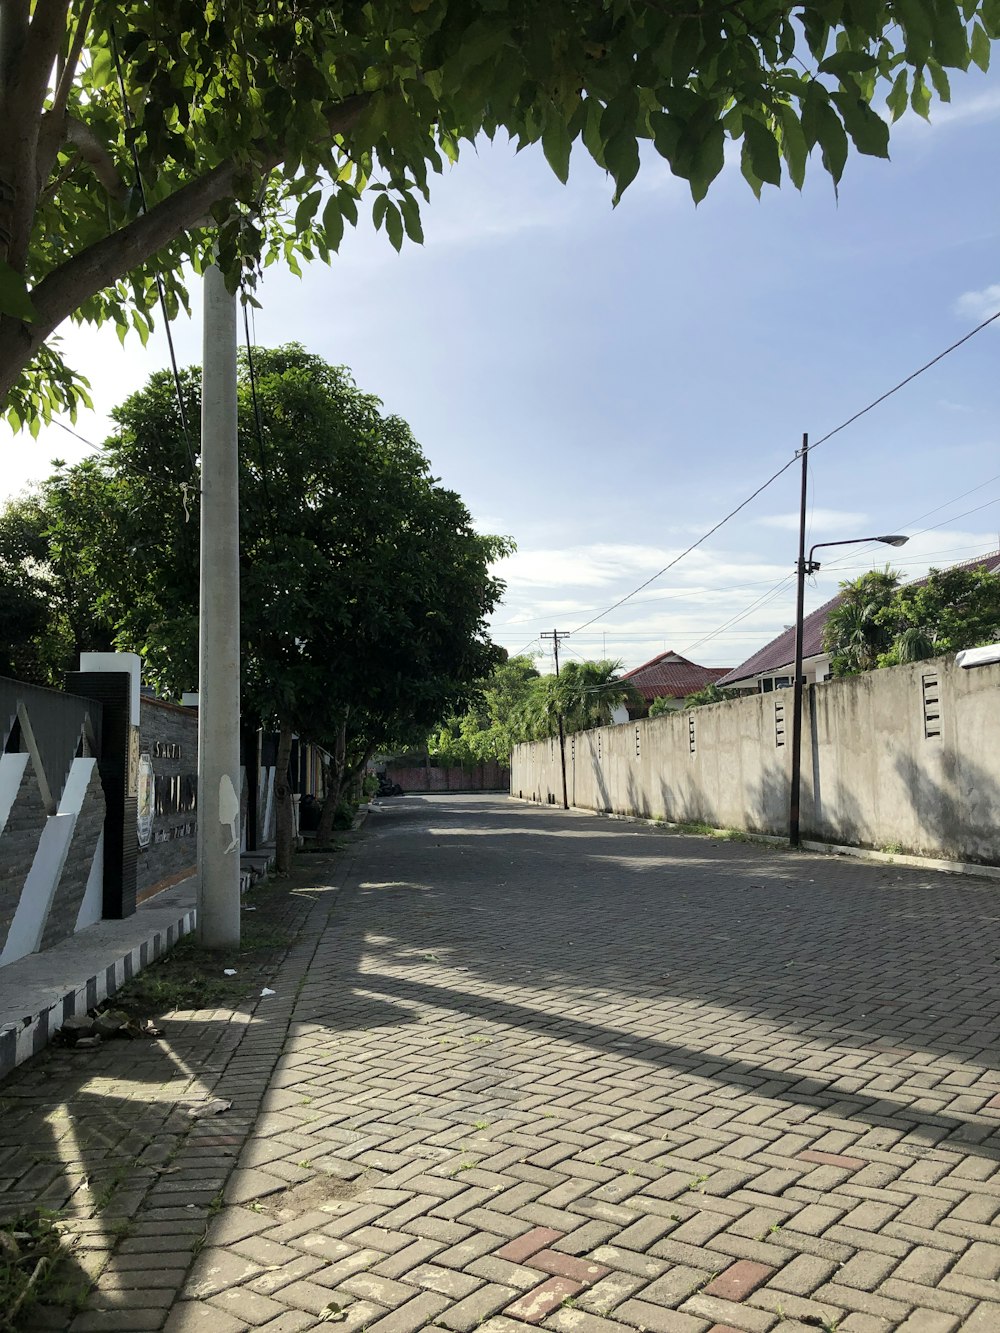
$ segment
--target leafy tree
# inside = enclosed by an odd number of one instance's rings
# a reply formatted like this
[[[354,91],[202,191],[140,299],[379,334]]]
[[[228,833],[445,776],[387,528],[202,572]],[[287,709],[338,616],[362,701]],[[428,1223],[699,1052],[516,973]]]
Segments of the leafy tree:
[[[699,689],[688,694],[684,700],[684,708],[693,708],[725,701],[729,697],[726,692],[712,681]]]
[[[41,489],[8,502],[0,512],[0,644],[0,673],[8,672],[26,680],[59,687],[67,670],[77,667],[80,651],[111,648],[111,632],[97,608],[97,593],[85,561],[73,538],[67,541],[56,510],[49,504],[50,483]],[[73,504],[76,498],[67,494],[67,504]]]
[[[427,739],[427,751],[446,766],[473,766],[493,760],[504,765],[508,764],[513,746],[525,738],[521,710],[539,676],[531,657],[519,656],[507,660],[498,665],[490,676],[479,683],[475,698],[464,713],[450,715]]]
[[[280,732],[277,772],[284,775],[293,732],[319,742],[340,758],[331,812],[321,827],[325,834],[343,782],[350,779],[358,756],[404,724],[426,729],[444,708],[457,703],[498,657],[484,627],[503,586],[488,570],[510,543],[475,533],[462,499],[436,482],[405,421],[382,414],[379,400],[356,389],[350,375],[293,345],[254,352],[254,382],[244,357],[240,381],[242,702],[245,713]],[[192,467],[199,440],[185,437],[169,374],[162,371],[114,412],[120,433],[106,442],[102,458],[68,470],[47,494],[65,545],[73,547],[101,588],[99,606],[118,647],[142,653],[148,676],[166,694],[192,688],[197,678],[198,498]],[[199,419],[199,376],[193,369],[184,375],[185,416],[191,432]],[[289,846],[290,793],[282,790],[282,845]]]
[[[53,658],[57,664],[64,644],[52,633],[57,617],[54,588],[46,566],[47,546],[44,536],[44,517],[38,496],[28,495],[9,501],[0,512],[0,674],[42,684],[53,684]]]
[[[901,587],[878,618],[885,631],[893,636],[891,647],[879,656],[878,666],[886,666],[915,661],[1000,641],[1000,575],[981,567],[931,571],[927,579],[918,584]]]
[[[677,711],[677,702],[675,698],[667,696],[657,696],[651,701],[648,712],[648,716],[652,718],[670,712]]]
[[[832,654],[831,667],[836,676],[921,660],[1000,640],[1000,575],[981,567],[932,570],[926,580],[899,587],[899,576],[891,571],[872,572],[841,585],[846,596],[831,614],[824,631],[824,644]]]
[[[505,131],[521,145],[539,143],[554,172],[564,181],[577,142],[613,177],[616,200],[640,169],[640,144],[649,143],[700,200],[722,167],[727,139],[740,143],[742,172],[756,192],[788,175],[798,187],[813,149],[836,182],[850,150],[886,157],[889,128],[870,103],[884,93],[893,119],[910,106],[926,117],[933,94],[949,98],[947,70],[987,65],[1000,22],[996,1],[808,0],[793,9],[782,0],[694,0],[677,8],[658,0],[380,0],[376,5],[324,0],[245,0],[240,4],[150,4],[140,0],[3,0],[0,12],[0,400],[14,426],[87,401],[85,385],[64,362],[51,336],[67,316],[148,335],[160,282],[170,311],[186,304],[185,264],[200,270],[218,240],[220,262],[234,287],[241,270],[274,261],[329,257],[367,192],[374,219],[395,246],[421,237],[418,196],[428,197],[428,175],[458,156],[460,142]]]
[[[823,631],[824,649],[831,654],[831,671],[834,677],[872,670],[877,664],[879,655],[887,651],[893,639],[893,631],[881,620],[881,615],[891,602],[899,584],[900,574],[887,566],[884,570],[867,572],[855,579],[841,583],[841,599],[828,616]]]

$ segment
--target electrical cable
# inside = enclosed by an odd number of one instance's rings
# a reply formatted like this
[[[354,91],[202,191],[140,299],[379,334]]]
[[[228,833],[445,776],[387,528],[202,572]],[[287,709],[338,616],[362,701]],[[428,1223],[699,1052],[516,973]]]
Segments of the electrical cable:
[[[810,453],[881,404],[1000,318],[1000,309],[959,339],[877,398],[855,413],[809,446]],[[576,634],[607,615],[625,603],[700,546],[795,463],[800,456],[799,452],[740,504],[698,539],[660,570],[608,608],[589,620],[572,632]]]
[[[848,427],[910,383],[994,322],[1000,318],[1000,309],[962,337],[898,383],[809,446],[810,454],[821,445]]]
[[[799,459],[794,456],[745,499],[698,539],[656,573],[601,613],[587,621],[571,633],[576,634],[600,620],[625,603],[700,546],[726,523],[766,489]]]

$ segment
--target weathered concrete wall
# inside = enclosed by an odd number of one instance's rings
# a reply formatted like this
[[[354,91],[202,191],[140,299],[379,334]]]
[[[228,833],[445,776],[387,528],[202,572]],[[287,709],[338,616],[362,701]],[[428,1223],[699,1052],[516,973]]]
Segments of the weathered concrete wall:
[[[140,706],[140,755],[149,755],[154,780],[154,812],[146,846],[140,842],[137,861],[137,897],[139,901],[195,872],[196,866],[198,739],[198,717],[196,709],[178,706],[143,695]]]
[[[807,687],[803,722],[801,836],[862,847],[896,847],[908,853],[1000,864],[1000,665],[963,670],[947,657]],[[567,780],[570,803],[584,808],[781,835],[787,833],[792,691],[788,689],[592,731],[566,738]],[[511,793],[529,800],[562,802],[558,742],[544,741],[516,747],[512,758]]]

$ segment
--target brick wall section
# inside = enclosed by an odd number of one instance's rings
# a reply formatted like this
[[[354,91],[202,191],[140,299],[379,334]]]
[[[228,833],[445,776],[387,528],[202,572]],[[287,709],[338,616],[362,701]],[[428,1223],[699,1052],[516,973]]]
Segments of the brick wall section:
[[[197,711],[144,697],[140,709],[140,753],[150,753],[157,783],[158,805],[169,792],[170,779],[189,779],[197,786],[197,745],[198,723]],[[155,814],[151,843],[138,851],[137,895],[140,900],[158,887],[163,887],[187,873],[194,873],[196,862],[196,810],[168,810]],[[161,746],[180,746],[179,758],[157,753],[157,743]]]
[[[435,792],[454,791],[508,791],[510,786],[510,771],[493,760],[470,769],[462,767],[396,767],[389,765],[386,770],[388,779],[399,784],[405,792],[431,791]]]
[[[10,926],[19,902],[24,883],[33,862],[38,843],[47,820],[47,815],[32,762],[29,756],[19,789],[0,839],[0,950],[5,945]]]
[[[40,948],[44,950],[74,933],[78,914],[86,889],[99,837],[103,829],[105,816],[105,800],[98,769],[95,764],[75,827],[61,877],[57,886],[43,931]]]

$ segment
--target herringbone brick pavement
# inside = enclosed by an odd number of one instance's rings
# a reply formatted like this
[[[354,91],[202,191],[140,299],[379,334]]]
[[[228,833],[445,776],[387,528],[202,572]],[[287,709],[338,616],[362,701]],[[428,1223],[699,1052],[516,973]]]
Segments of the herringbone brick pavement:
[[[94,1308],[73,1329],[166,1329],[168,1333],[305,1330],[333,1324],[380,1333],[412,1333],[422,1328],[511,1333],[539,1326],[565,1333],[771,1333],[824,1329],[850,1333],[1000,1333],[1000,1077],[996,964],[1000,955],[1000,888],[991,882],[667,834],[659,830],[480,797],[406,798],[373,811],[335,913],[310,919],[319,945],[297,951],[275,989],[297,988],[268,1085],[204,1244],[183,1277],[190,1253],[170,1239],[185,1210],[160,1208],[161,1230],[124,1242],[100,1277]],[[245,1078],[260,1078],[267,1054],[247,1046]],[[228,1086],[245,1041],[222,1072],[216,1092]]]

